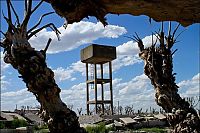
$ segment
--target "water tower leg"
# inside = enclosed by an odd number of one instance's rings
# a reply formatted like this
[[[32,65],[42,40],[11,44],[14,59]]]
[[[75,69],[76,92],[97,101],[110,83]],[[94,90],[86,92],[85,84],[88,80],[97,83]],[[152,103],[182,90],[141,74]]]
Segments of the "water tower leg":
[[[88,63],[86,63],[86,85],[87,83],[86,88],[86,93],[87,93],[86,97],[87,111],[87,115],[89,115],[89,102],[88,104],[89,98],[89,84],[87,82],[89,78],[88,77]]]
[[[101,83],[101,87],[102,95],[102,113],[104,114],[105,113],[104,108],[104,88],[103,83]],[[103,79],[103,64],[100,64],[101,70],[101,79]]]
[[[112,85],[112,64],[110,60],[109,65],[109,71],[110,85],[110,91],[111,105],[111,115],[113,115],[113,98]]]
[[[95,112],[97,115],[97,66],[98,65],[94,64],[94,85],[95,89],[94,87],[95,91]]]

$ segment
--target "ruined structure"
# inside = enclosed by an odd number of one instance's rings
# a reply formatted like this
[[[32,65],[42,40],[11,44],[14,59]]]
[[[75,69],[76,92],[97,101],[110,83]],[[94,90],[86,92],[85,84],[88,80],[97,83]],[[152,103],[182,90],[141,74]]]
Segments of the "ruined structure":
[[[89,116],[90,109],[89,105],[92,104],[96,105],[95,106],[95,113],[98,114],[104,114],[105,112],[105,106],[106,104],[110,105],[110,112],[109,114],[113,115],[113,97],[112,78],[112,60],[116,59],[116,47],[110,46],[108,46],[102,45],[93,44],[81,50],[81,61],[84,63],[86,63],[86,95],[87,113]],[[109,99],[105,99],[104,94],[105,89],[109,89],[110,95]],[[105,74],[106,73],[104,68],[106,63],[110,64],[109,65],[108,69],[109,67],[107,78]],[[94,89],[94,100],[91,100],[90,95],[90,89]],[[100,94],[101,99],[98,99],[98,95],[97,91],[101,90],[99,91],[101,91],[101,96]],[[98,72],[98,66],[100,66],[99,73]],[[99,109],[98,106],[98,105],[100,105]],[[90,65],[90,70],[89,68]],[[105,86],[108,85],[107,87]]]
[[[42,3],[42,1],[38,3],[39,4],[32,9],[32,0],[25,0],[25,15],[21,24],[19,18],[10,0],[7,0],[8,16],[7,18],[3,13],[3,16],[6,21],[8,25],[8,30],[4,33],[1,31],[5,38],[0,44],[0,45],[4,50],[5,54],[4,61],[7,63],[12,65],[14,69],[16,69],[20,75],[19,77],[24,81],[29,91],[33,93],[38,101],[41,105],[40,114],[44,121],[48,123],[49,130],[53,133],[59,132],[60,133],[78,133],[85,132],[79,125],[78,118],[76,115],[76,113],[71,110],[61,101],[59,93],[61,91],[57,84],[55,83],[53,71],[47,67],[46,60],[46,52],[51,41],[51,39],[47,42],[47,46],[43,50],[37,51],[32,47],[28,40],[43,29],[49,27],[59,36],[59,32],[53,23],[46,24],[40,28],[38,28],[43,18],[44,17],[52,13],[52,12],[42,15],[42,16],[36,25],[29,29],[27,27],[29,20],[31,16],[38,8]],[[17,20],[17,25],[13,24],[11,13],[12,10]]]
[[[200,21],[200,1],[198,0],[166,0],[168,1],[162,0],[43,0],[51,4],[54,9],[55,9],[56,13],[63,17],[65,17],[68,23],[78,22],[80,21],[84,18],[90,16],[94,16],[99,20],[105,25],[107,24],[105,17],[108,14],[130,14],[135,16],[144,15],[148,16],[156,21],[176,21],[180,23],[184,26],[186,26],[190,25],[194,23],[199,23]]]

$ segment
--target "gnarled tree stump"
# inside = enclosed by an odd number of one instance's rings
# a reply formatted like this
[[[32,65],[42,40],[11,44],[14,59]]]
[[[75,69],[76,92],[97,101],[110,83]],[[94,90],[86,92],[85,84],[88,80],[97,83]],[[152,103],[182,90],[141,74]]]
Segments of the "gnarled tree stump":
[[[172,52],[171,49],[175,42],[176,44],[175,33],[177,31],[178,27],[174,30],[173,34],[170,33],[171,29],[170,27],[169,31],[169,35],[165,36],[163,31],[155,35],[159,41],[159,46],[156,46],[156,42],[150,47],[144,48],[144,46],[142,40],[138,37],[137,33],[132,39],[136,41],[138,44],[140,51],[139,56],[143,61],[144,59],[144,72],[148,77],[151,81],[151,83],[154,87],[156,93],[155,94],[155,100],[157,104],[163,108],[168,115],[167,120],[168,118],[169,124],[174,128],[173,132],[176,133],[199,133],[200,131],[200,120],[196,111],[193,107],[191,107],[189,103],[183,99],[182,99],[178,93],[178,87],[175,82],[175,73],[173,73],[173,55],[176,51]]]
[[[4,48],[5,55],[4,59],[5,63],[12,64],[13,68],[17,70],[21,76],[19,76],[26,84],[28,91],[32,92],[36,97],[36,98],[41,105],[41,109],[40,111],[41,115],[45,122],[47,122],[50,132],[55,133],[83,133],[86,131],[80,127],[76,113],[68,108],[64,102],[62,102],[59,94],[61,90],[55,82],[54,78],[54,74],[52,70],[47,67],[46,60],[46,51],[51,41],[50,38],[45,49],[38,51],[31,47],[30,43],[28,41],[32,36],[36,34],[44,28],[49,27],[56,32],[58,36],[59,32],[52,22],[42,27],[37,29],[44,16],[51,14],[51,13],[44,14],[39,21],[34,27],[27,31],[28,22],[32,13],[41,5],[42,1],[32,10],[32,0],[25,0],[25,16],[23,21],[20,25],[19,19],[16,13],[10,0],[7,0],[8,18],[5,15],[4,18],[8,24],[8,31],[5,33],[1,32],[5,37],[0,46]],[[17,27],[12,22],[11,11],[11,7],[13,11],[17,20]]]

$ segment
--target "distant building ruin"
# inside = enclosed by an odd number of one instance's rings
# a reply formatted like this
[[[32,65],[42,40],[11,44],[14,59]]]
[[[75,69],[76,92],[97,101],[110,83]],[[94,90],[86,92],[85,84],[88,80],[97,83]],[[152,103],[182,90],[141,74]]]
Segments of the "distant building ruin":
[[[99,106],[100,108],[101,115],[105,113],[105,104],[109,104],[110,106],[110,114],[113,114],[113,99],[112,80],[112,65],[111,61],[115,59],[116,59],[116,47],[110,46],[108,46],[102,45],[93,44],[81,50],[81,62],[86,63],[86,92],[87,98],[86,96],[87,112],[88,116],[90,113],[90,104],[94,104],[95,106],[95,113],[98,114],[99,112]],[[110,95],[110,99],[105,99],[104,94],[105,85],[107,87],[109,87]],[[94,89],[94,99],[90,99],[90,89]],[[98,95],[97,90],[100,89],[101,91],[101,99],[98,99]],[[104,71],[106,62],[107,64],[108,62],[108,72],[106,71]],[[106,77],[105,73],[106,74],[107,72],[108,76]],[[90,64],[90,68],[89,66]]]

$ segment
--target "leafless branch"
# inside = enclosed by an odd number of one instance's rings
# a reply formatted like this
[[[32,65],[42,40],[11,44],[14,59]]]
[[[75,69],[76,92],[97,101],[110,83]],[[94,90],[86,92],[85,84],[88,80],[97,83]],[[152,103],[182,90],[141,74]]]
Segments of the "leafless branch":
[[[171,55],[172,55],[179,49],[175,49],[177,50],[173,51]]]
[[[168,36],[171,36],[171,21],[169,21],[169,30],[168,28],[169,32],[168,30]]]
[[[10,1],[10,0],[5,1],[7,2],[7,9],[8,15],[8,19],[12,25],[12,19],[11,14],[10,3],[9,5]],[[9,30],[7,31],[12,32],[12,28],[9,24],[8,29]],[[2,13],[4,16],[3,12]],[[5,19],[5,16],[4,17]]]
[[[180,25],[180,22],[175,29],[172,35],[172,38],[174,38],[175,34],[178,29]]]
[[[4,32],[0,31],[0,33],[4,35],[5,38],[6,36],[6,34]]]
[[[60,39],[59,34],[61,34],[59,30],[57,29],[53,23],[48,23],[50,24],[47,24],[40,28],[30,33],[32,34],[28,35],[27,39],[29,40],[30,38],[45,28],[49,28],[48,27],[52,29],[56,34],[58,38],[59,41]]]
[[[145,50],[144,49],[143,41],[141,39],[135,31],[136,36],[133,36],[138,44],[138,46],[140,50],[141,51]]]
[[[152,32],[152,45],[154,49],[157,42],[158,38],[157,36],[156,36],[157,35]],[[156,38],[155,42],[153,42],[153,34],[154,36],[155,34]]]
[[[19,18],[10,0],[9,3],[13,11],[17,21],[16,21],[19,27],[20,24],[19,19]]]
[[[31,15],[32,1],[33,0],[28,0],[27,3],[27,9],[25,13],[25,17],[22,23],[22,27],[25,31],[27,27],[27,25]]]
[[[2,14],[4,18],[8,24],[9,25],[8,30],[11,34],[13,29],[14,32],[18,32],[17,31],[15,27],[12,23],[12,20],[6,17],[5,16],[3,12],[2,13]],[[9,16],[9,15],[8,14],[8,16]]]
[[[138,41],[140,38],[136,32],[134,33],[136,34]]]
[[[138,41],[134,38],[129,36],[123,36],[125,37],[135,41],[136,42]]]
[[[176,41],[181,34],[187,30],[185,29],[179,33],[174,40],[176,43]]]
[[[38,27],[40,24],[43,18],[44,17],[48,15],[55,13],[53,12],[48,12],[50,13],[43,14],[40,18],[37,24],[34,26],[29,30],[28,30],[27,34],[28,34]]]
[[[25,4],[24,2],[25,8],[25,13],[26,13],[28,8],[27,5],[27,0],[24,0]]]
[[[165,39],[164,32],[164,27],[163,22],[162,20],[161,27],[161,31],[159,35],[158,33],[159,37],[160,45],[161,49],[164,49],[165,47],[164,43],[165,45],[164,40]]]
[[[43,3],[43,0],[41,0],[37,6],[35,6],[35,7],[31,12],[31,14],[35,12],[35,10],[37,10],[39,6]]]
[[[0,43],[0,47],[5,48],[4,44],[1,42]]]
[[[50,44],[52,40],[50,37],[44,50],[45,54],[46,52],[47,51]]]
[[[136,37],[134,34],[133,37],[128,36],[124,36],[126,37],[133,40],[138,43],[138,44],[140,51],[143,51],[144,50],[144,46],[142,41],[136,32],[135,31]]]

